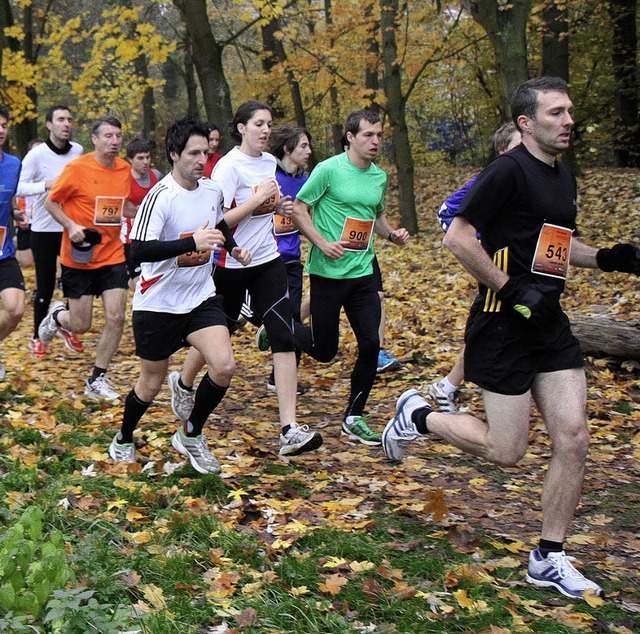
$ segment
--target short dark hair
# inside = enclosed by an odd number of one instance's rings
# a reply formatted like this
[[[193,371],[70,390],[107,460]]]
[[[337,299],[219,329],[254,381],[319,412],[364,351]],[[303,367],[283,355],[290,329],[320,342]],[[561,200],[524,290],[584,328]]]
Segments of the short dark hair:
[[[126,147],[126,158],[133,159],[136,154],[143,153],[150,153],[150,145],[144,138],[138,137],[129,142],[129,143]]]
[[[60,110],[66,110],[71,112],[71,109],[66,105],[61,104],[57,104],[52,106],[46,111],[45,116],[45,122],[52,122],[54,112]]]
[[[344,137],[350,132],[355,136],[360,129],[360,124],[363,120],[370,124],[375,124],[381,121],[379,114],[371,110],[363,109],[352,112],[347,117],[344,126]]]
[[[306,136],[311,144],[312,139],[310,134],[305,128],[285,123],[278,126],[272,130],[270,141],[270,152],[279,159],[283,159],[288,150],[289,154],[296,148],[302,136]]]
[[[235,141],[240,142],[242,141],[242,137],[237,128],[239,124],[245,125],[253,116],[256,111],[263,110],[268,110],[273,117],[273,112],[270,106],[262,102],[255,100],[248,100],[239,106],[235,113],[233,121],[229,125],[229,136]]]
[[[0,116],[4,117],[7,121],[10,119],[10,111],[8,107],[2,104],[0,104]]]
[[[220,133],[220,128],[214,123],[213,122],[209,122],[207,125],[209,133],[210,133],[214,131],[219,131]]]
[[[208,141],[208,133],[209,129],[207,123],[193,116],[186,116],[181,119],[174,122],[167,130],[165,147],[167,159],[171,166],[174,162],[171,157],[171,153],[181,154],[190,138],[193,136],[199,136],[203,137]]]
[[[564,79],[559,77],[547,76],[534,78],[524,82],[517,87],[512,96],[511,103],[512,118],[517,129],[522,131],[517,121],[519,116],[526,116],[530,119],[535,119],[537,109],[539,92],[557,91],[569,95],[569,91],[568,86]]]
[[[111,115],[105,115],[98,118],[94,123],[91,129],[91,135],[97,135],[101,126],[104,125],[109,125],[117,128],[122,129],[121,123],[118,119]]]

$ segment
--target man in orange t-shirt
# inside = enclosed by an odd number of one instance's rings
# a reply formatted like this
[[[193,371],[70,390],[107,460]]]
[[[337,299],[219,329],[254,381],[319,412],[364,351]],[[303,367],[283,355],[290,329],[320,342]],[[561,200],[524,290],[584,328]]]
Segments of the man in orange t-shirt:
[[[62,302],[54,302],[39,328],[40,340],[48,345],[60,327],[78,333],[85,333],[91,328],[94,296],[102,296],[105,313],[105,324],[96,348],[96,358],[92,376],[85,382],[85,394],[94,399],[118,400],[119,394],[110,387],[105,377],[109,364],[119,345],[123,329],[128,283],[123,244],[120,238],[120,228],[123,216],[130,206],[131,173],[129,164],[118,156],[122,141],[121,123],[113,116],[103,116],[96,121],[90,134],[95,150],[76,159],[67,164],[49,192],[45,208],[64,228],[60,258],[62,269],[63,291],[69,302],[67,309]]]

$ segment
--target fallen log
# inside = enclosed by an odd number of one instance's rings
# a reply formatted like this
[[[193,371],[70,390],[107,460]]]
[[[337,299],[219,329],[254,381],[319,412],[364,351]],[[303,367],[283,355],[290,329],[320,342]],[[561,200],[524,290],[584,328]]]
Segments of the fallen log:
[[[583,353],[618,357],[624,359],[640,359],[640,321],[636,320],[630,321],[618,321],[606,316],[569,315],[571,323],[572,331],[579,340]]]

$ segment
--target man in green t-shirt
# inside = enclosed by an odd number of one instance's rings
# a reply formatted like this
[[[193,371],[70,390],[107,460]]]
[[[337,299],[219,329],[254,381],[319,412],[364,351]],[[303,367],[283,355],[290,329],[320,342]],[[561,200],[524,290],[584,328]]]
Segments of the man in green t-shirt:
[[[381,436],[370,429],[364,419],[364,408],[376,375],[379,347],[380,300],[373,280],[374,232],[402,247],[410,239],[407,229],[392,229],[384,211],[384,200],[387,184],[387,174],[373,163],[378,155],[382,139],[382,126],[379,116],[372,111],[358,110],[348,116],[345,125],[345,137],[349,144],[347,151],[319,163],[297,195],[291,216],[300,231],[311,243],[306,266],[310,278],[311,327],[295,324],[297,345],[317,361],[330,362],[338,352],[340,311],[343,307],[357,340],[358,355],[351,377],[351,391],[341,430],[352,439],[370,445],[380,445]]]

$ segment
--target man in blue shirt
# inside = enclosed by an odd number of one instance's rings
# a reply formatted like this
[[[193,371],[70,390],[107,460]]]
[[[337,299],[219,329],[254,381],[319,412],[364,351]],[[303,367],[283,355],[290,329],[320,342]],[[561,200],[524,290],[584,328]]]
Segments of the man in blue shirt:
[[[10,116],[8,108],[0,104],[0,300],[2,307],[0,311],[0,343],[16,328],[23,316],[25,303],[24,280],[18,263],[15,257],[15,249],[11,233],[10,218],[13,212],[12,200],[16,190],[20,173],[21,163],[19,159],[2,151],[3,146],[7,137],[8,124]],[[4,381],[6,373],[4,366],[0,358],[0,382]]]

